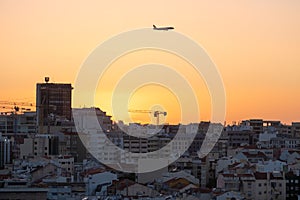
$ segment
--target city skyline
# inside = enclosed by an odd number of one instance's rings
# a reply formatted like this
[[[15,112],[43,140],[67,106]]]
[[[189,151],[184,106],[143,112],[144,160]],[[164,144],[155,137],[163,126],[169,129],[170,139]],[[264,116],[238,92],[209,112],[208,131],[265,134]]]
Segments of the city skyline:
[[[1,69],[4,73],[0,74],[1,100],[15,101],[23,98],[31,102],[35,102],[35,84],[43,81],[44,76],[50,76],[52,82],[65,82],[74,84],[79,68],[92,50],[113,35],[134,29],[147,27],[151,28],[152,24],[174,26],[175,30],[189,36],[204,48],[217,66],[223,79],[227,98],[227,122],[237,121],[250,118],[277,119],[287,123],[294,121],[299,121],[300,97],[297,92],[300,82],[298,77],[300,60],[298,53],[300,49],[299,30],[299,11],[300,3],[296,1],[283,2],[279,1],[252,1],[238,2],[230,1],[223,3],[214,1],[208,2],[201,1],[188,4],[179,1],[151,2],[147,6],[137,1],[131,1],[135,6],[130,5],[125,2],[119,2],[120,7],[113,6],[113,2],[95,2],[88,4],[77,2],[16,2],[1,1],[0,23],[3,28],[0,51],[2,56],[0,60]],[[173,56],[158,52],[145,51],[132,54],[117,61],[112,69],[120,69],[116,75],[102,81],[109,81],[118,80],[121,70],[129,70],[134,66],[153,61],[176,67],[186,65]],[[132,104],[136,105],[135,109],[148,109],[148,106],[156,102],[155,92],[158,89],[165,93],[159,103],[165,104],[167,98],[177,99],[163,88],[153,88],[141,88],[133,97]],[[202,119],[209,120],[209,94],[206,90],[205,84],[200,83],[199,93],[204,94],[200,102],[203,108]],[[98,93],[96,106],[112,114],[107,102],[103,99],[109,95],[112,89],[108,86]],[[166,109],[170,115],[176,117],[168,119],[170,123],[180,122],[177,111],[178,107],[175,101],[172,107]],[[148,91],[154,98],[146,99],[140,98]]]
[[[248,200],[265,199],[300,199],[300,77],[300,0],[243,0],[211,1],[199,0],[183,1],[179,0],[149,1],[130,0],[126,1],[83,0],[22,1],[0,0],[0,7],[0,159],[0,200],[13,199],[85,200],[90,199],[147,199],[160,200],[199,199],[207,200],[238,199]]]

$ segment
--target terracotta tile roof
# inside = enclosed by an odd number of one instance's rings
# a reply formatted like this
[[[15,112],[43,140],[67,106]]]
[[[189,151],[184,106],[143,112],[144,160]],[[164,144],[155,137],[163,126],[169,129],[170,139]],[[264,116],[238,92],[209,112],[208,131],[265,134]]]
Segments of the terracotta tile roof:
[[[117,190],[124,190],[125,188],[135,184],[135,182],[131,180],[127,179],[123,179],[118,181],[114,180],[114,182],[113,180],[112,187],[117,188]]]
[[[211,193],[212,191],[212,189],[210,188],[191,188],[187,191],[194,192],[207,193]]]
[[[258,157],[262,158],[267,159],[267,157],[263,152],[259,151],[260,152],[252,152],[254,153],[246,152],[242,152],[246,157],[250,158],[254,158]]]
[[[238,174],[238,177],[254,177],[254,175],[252,174]]]
[[[166,185],[168,185],[168,187],[176,190],[180,190],[192,183],[191,183],[187,180],[183,178],[175,178],[171,179],[165,182]]]
[[[234,168],[242,163],[240,162],[236,162],[227,166],[229,167],[227,168]]]
[[[289,151],[287,152],[291,154],[296,152],[296,153],[300,154],[300,150],[296,150],[295,149],[291,150],[287,150]]]
[[[257,180],[266,180],[267,178],[267,173],[265,173],[255,172],[254,175]]]
[[[223,173],[222,175],[225,177],[234,177],[234,174],[232,173]]]
[[[90,169],[86,171],[82,172],[82,175],[86,176],[96,174],[105,172],[107,170],[105,170],[101,168],[93,168],[95,169]]]

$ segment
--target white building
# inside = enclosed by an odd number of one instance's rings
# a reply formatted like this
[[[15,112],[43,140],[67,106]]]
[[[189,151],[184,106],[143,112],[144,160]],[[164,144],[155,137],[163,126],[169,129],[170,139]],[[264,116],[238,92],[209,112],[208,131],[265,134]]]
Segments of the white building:
[[[268,172],[279,171],[283,171],[284,167],[285,166],[287,165],[286,162],[278,161],[280,160],[274,160],[276,161],[268,160],[270,161],[261,162],[259,161],[256,165],[256,171],[259,172],[264,172],[264,173]]]
[[[217,162],[216,167],[216,178],[218,174],[218,173],[225,169],[228,169],[228,166],[233,164],[239,161],[238,159],[231,157],[224,157],[220,158]]]
[[[286,181],[284,175],[280,172],[265,173],[261,173],[255,172],[257,173],[254,173],[256,179],[254,185],[252,193],[253,197],[253,199],[285,199],[286,195]]]
[[[34,154],[33,150],[34,148],[34,139],[32,138],[24,138],[24,143],[22,144],[20,144],[20,158],[22,159],[26,159],[28,157],[32,157]]]
[[[96,130],[100,127],[101,127],[103,132],[108,132],[112,130],[112,125],[111,116],[107,115],[106,112],[102,111],[101,109],[92,107],[93,108],[73,108],[72,110],[75,122],[76,128],[79,129],[77,128],[84,130],[89,130],[93,129]]]
[[[85,179],[84,177],[84,181],[86,184],[86,195],[89,196],[93,196],[97,195],[102,196],[107,195],[107,188],[111,185],[113,180],[117,180],[117,175],[113,173],[105,171],[105,172],[96,173],[94,174],[89,174]]]
[[[273,133],[263,132],[265,133],[260,133],[259,136],[259,140],[258,142],[261,147],[266,148],[271,148],[271,140],[272,138],[276,138],[277,137],[277,133]]]
[[[300,158],[300,151],[296,150],[288,150],[286,149],[282,151],[280,156],[280,160],[286,161],[289,164],[294,162],[296,160],[294,159]]]
[[[226,192],[222,194],[217,196],[215,199],[218,200],[226,200],[235,199],[239,200],[243,199],[243,195],[242,197],[241,193],[237,192],[229,191],[230,192]]]
[[[63,170],[64,171],[70,175],[72,175],[74,171],[74,157],[70,156],[58,156],[57,160],[59,164],[59,165]]]
[[[59,138],[57,135],[49,134],[38,134],[33,138],[25,138],[23,144],[20,144],[20,158],[24,159],[25,158],[33,156],[37,157],[41,157],[54,155],[58,155],[59,153]]]

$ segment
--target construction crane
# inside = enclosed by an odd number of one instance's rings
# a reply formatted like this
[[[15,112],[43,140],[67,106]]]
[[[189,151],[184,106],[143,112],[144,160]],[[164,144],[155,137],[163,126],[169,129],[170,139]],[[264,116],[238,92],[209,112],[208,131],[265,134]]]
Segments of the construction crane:
[[[159,125],[159,121],[160,115],[166,116],[167,114],[168,113],[163,111],[159,111],[155,110],[157,111],[149,110],[134,110],[130,109],[129,111],[128,109],[128,112],[137,113],[148,113],[153,114],[153,115],[156,119],[156,123],[157,127]]]
[[[26,102],[22,102],[16,101],[12,102],[14,101],[6,101],[0,100],[0,105],[16,105],[26,107],[35,107],[34,103]]]
[[[23,113],[25,111],[31,111],[31,107],[32,108],[36,106],[32,103],[26,102],[18,102],[4,101],[0,101],[0,113],[5,114],[11,113],[15,113],[15,114],[19,112]],[[8,110],[10,110],[11,111],[6,111]],[[5,111],[3,111],[4,109]]]

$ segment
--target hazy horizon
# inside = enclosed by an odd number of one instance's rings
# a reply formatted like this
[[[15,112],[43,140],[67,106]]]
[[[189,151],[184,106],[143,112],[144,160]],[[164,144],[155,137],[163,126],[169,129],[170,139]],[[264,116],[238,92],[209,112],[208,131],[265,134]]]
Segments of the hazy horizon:
[[[279,120],[284,123],[300,121],[300,95],[299,91],[300,81],[299,77],[300,71],[300,11],[300,2],[296,0],[281,1],[277,0],[268,0],[264,1],[254,0],[220,2],[216,1],[196,1],[186,2],[175,0],[143,2],[135,0],[129,1],[92,1],[88,3],[81,1],[10,1],[2,0],[0,4],[0,24],[2,28],[0,40],[1,44],[0,49],[1,56],[0,63],[2,73],[0,75],[1,101],[10,101],[35,102],[36,83],[44,82],[44,76],[50,76],[50,82],[74,84],[78,72],[82,64],[89,55],[98,45],[117,34],[139,28],[152,28],[153,23],[159,26],[174,26],[176,31],[186,35],[191,38],[204,48],[218,68],[223,80],[226,93],[226,121],[229,123],[246,119],[257,118],[272,120]],[[196,96],[200,99],[201,120],[209,121],[211,113],[210,96],[204,81],[196,82],[193,76],[193,72],[187,69],[188,63],[173,55],[167,53],[147,50],[132,53],[119,59],[111,65],[108,75],[103,77],[99,83],[100,87],[96,94],[96,106],[112,115],[109,99],[111,95],[113,83],[118,80],[126,71],[145,63],[154,62],[174,67],[194,84],[199,85]],[[180,106],[173,93],[164,87],[149,86],[139,88],[132,96],[128,105],[135,109],[150,109],[153,104],[162,104],[166,110],[170,114],[167,122],[171,124],[180,123]],[[148,116],[139,117],[141,121],[146,120]],[[79,107],[84,105],[73,105],[73,107]]]

